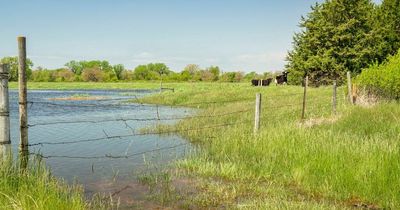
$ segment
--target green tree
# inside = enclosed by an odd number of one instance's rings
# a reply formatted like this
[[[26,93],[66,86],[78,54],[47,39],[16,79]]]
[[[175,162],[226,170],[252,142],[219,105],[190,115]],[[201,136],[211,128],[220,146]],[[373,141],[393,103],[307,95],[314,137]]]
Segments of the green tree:
[[[252,72],[245,74],[244,78],[242,79],[249,81],[254,79],[258,79],[260,77],[256,72],[252,71]]]
[[[210,72],[213,76],[212,80],[215,81],[217,81],[219,78],[221,72],[219,67],[217,66],[210,66],[210,67],[206,69],[206,70]]]
[[[149,71],[154,72],[160,75],[160,76],[163,75],[169,75],[171,72],[167,66],[163,63],[151,63],[147,65],[147,69],[148,67]]]
[[[9,66],[10,81],[18,81],[18,57],[5,57],[0,60],[0,63],[6,64],[10,65]],[[26,69],[27,79],[30,79],[32,72],[33,62],[29,59],[27,57],[26,62]]]
[[[36,70],[32,71],[32,76],[31,74],[30,80],[36,82],[52,82],[54,81],[54,77],[53,73],[54,71],[49,70],[41,68],[43,67],[38,67]]]
[[[83,71],[84,68],[81,62],[77,61],[73,61],[75,60],[71,61],[65,64],[66,67],[75,74],[77,75],[81,75]]]
[[[125,68],[122,64],[116,64],[118,65],[114,65],[112,69],[117,79],[117,80],[121,80],[122,76],[122,72],[126,69]]]
[[[400,47],[400,0],[383,0],[381,5],[378,7],[376,12],[373,17],[374,23],[374,31],[376,35],[378,42],[376,46],[375,51],[379,53],[378,59],[379,63],[383,62],[390,55],[395,55]]]
[[[201,69],[199,65],[195,64],[188,64],[181,73],[182,75],[183,76],[189,80],[200,80],[201,76],[200,73]]]
[[[113,65],[112,67],[108,61],[93,60],[91,61],[74,61],[74,60],[65,64],[66,67],[71,70],[74,74],[79,75],[81,75],[84,71],[86,69],[91,69],[95,68],[101,71],[106,72],[112,72],[113,70]]]
[[[149,63],[151,64],[144,65],[140,65],[136,67],[133,74],[134,74],[135,79],[140,80],[158,80],[160,79],[162,75],[168,76],[172,73],[166,65],[162,63]]]
[[[318,3],[311,7],[311,11],[306,17],[302,17],[300,24],[302,31],[294,35],[293,49],[287,56],[288,63],[286,67],[289,72],[289,83],[296,84],[300,84],[305,75],[309,75],[311,84],[318,85],[325,84],[329,84],[332,79],[337,79],[342,82],[347,70],[356,74],[373,62],[378,58],[377,53],[374,48],[377,41],[374,33],[371,18],[374,11],[374,4],[369,0],[328,0],[321,4]]]
[[[137,66],[134,70],[134,78],[137,80],[147,80],[148,78],[149,71],[146,65],[141,65]]]
[[[220,80],[223,82],[233,82],[237,81],[238,78],[241,79],[241,75],[240,74],[242,73],[238,72],[226,72],[222,74]]]

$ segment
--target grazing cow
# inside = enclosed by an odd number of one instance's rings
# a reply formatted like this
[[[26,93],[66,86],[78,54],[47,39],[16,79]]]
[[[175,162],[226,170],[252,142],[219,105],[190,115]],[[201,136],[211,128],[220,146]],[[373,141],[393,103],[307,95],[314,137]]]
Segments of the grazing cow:
[[[288,72],[284,72],[280,75],[276,76],[276,77],[275,81],[276,85],[280,85],[287,84],[287,76]]]
[[[269,79],[261,80],[254,79],[251,81],[252,85],[253,86],[269,86],[271,84],[272,80],[272,78],[267,78]]]
[[[262,86],[269,86],[271,83],[273,79],[271,78],[269,78],[265,80],[262,80]]]
[[[251,81],[252,85],[253,86],[259,86],[259,80],[254,79]]]

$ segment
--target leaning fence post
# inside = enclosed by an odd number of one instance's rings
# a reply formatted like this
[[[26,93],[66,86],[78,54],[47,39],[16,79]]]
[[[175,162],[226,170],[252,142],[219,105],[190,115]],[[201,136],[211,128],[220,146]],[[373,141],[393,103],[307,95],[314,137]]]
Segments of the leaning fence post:
[[[19,82],[19,108],[20,130],[20,153],[21,167],[22,169],[26,168],[28,161],[28,127],[27,120],[28,122],[27,107],[27,83],[26,66],[27,68],[26,61],[26,37],[17,37],[18,42],[19,62],[18,74]]]
[[[352,95],[352,84],[350,71],[348,71],[347,74],[348,91],[348,98],[351,104],[353,105],[354,103]]]
[[[261,93],[257,93],[256,96],[255,113],[255,121],[254,130],[254,134],[258,133],[260,127],[260,123],[261,107]]]
[[[305,119],[306,105],[307,90],[308,84],[308,80],[309,80],[308,76],[306,76],[304,84],[304,93],[303,98],[302,113],[302,119]]]
[[[3,160],[7,160],[11,155],[11,148],[10,129],[9,106],[9,95],[8,88],[9,70],[7,65],[5,64],[0,64],[0,156]]]
[[[333,89],[332,108],[333,114],[336,115],[337,113],[337,82],[335,79],[333,82]]]

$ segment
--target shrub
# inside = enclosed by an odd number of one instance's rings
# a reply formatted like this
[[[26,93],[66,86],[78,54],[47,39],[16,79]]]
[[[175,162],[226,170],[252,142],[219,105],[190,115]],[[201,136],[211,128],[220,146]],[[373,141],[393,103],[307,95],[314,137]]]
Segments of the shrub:
[[[53,82],[55,79],[52,71],[48,70],[35,70],[37,71],[32,71],[32,74],[30,80],[36,82]]]
[[[380,65],[375,64],[364,70],[363,70],[361,74],[357,77],[356,82],[359,86],[363,88],[369,93],[375,94],[375,95],[391,99],[400,99],[400,52],[395,55],[388,58],[388,60]]]
[[[60,69],[62,70],[58,70],[54,72],[55,81],[60,82],[71,82],[75,81],[75,74],[71,71],[67,69]]]
[[[204,81],[214,81],[215,76],[214,75],[213,73],[207,70],[202,70],[201,72],[200,70],[200,75],[201,79],[199,80]]]
[[[103,72],[103,80],[101,81],[108,82],[117,82],[118,80],[117,76],[114,72],[108,71],[107,72]]]
[[[121,80],[127,81],[131,81],[134,80],[134,76],[133,71],[125,70],[123,72],[122,70],[121,76]]]
[[[244,76],[245,75],[241,72],[226,72],[221,75],[220,80],[222,82],[241,82],[243,80]]]
[[[82,77],[83,81],[90,82],[102,82],[104,79],[104,72],[102,72],[99,68],[95,67],[96,68],[89,68],[84,70],[82,74]]]

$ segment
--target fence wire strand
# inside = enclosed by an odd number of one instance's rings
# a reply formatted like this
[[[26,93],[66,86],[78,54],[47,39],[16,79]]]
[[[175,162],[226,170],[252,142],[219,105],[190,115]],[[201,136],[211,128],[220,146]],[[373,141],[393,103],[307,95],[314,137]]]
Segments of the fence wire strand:
[[[129,137],[141,136],[150,135],[159,135],[176,133],[193,131],[197,131],[210,129],[224,127],[232,126],[247,123],[250,121],[242,121],[240,122],[235,123],[217,124],[219,125],[206,126],[199,128],[180,129],[163,131],[164,132],[148,132],[138,133],[123,135],[113,136],[109,136],[105,133],[106,137],[95,138],[91,139],[76,140],[72,141],[56,142],[41,142],[30,144],[27,145],[29,146],[33,146],[54,145],[59,145],[74,144],[88,142],[92,142],[108,140],[113,139],[121,139]]]
[[[44,126],[48,125],[63,124],[70,124],[87,123],[91,123],[96,124],[94,123],[115,122],[119,122],[140,121],[162,121],[183,120],[189,119],[204,118],[210,118],[227,116],[235,114],[245,113],[253,110],[251,109],[247,109],[238,111],[219,114],[211,115],[186,116],[182,117],[159,118],[120,118],[114,119],[94,120],[86,120],[66,121],[57,121],[45,123],[42,123],[28,124],[28,127]]]
[[[102,159],[106,158],[111,159],[125,159],[137,156],[143,155],[149,153],[156,152],[160,151],[173,149],[184,146],[188,146],[190,144],[188,143],[183,143],[177,145],[159,148],[151,150],[143,151],[144,152],[135,153],[127,155],[122,155],[117,156],[109,154],[107,154],[100,156],[77,156],[57,155],[45,155],[38,153],[30,153],[30,155],[34,155],[44,159],[55,158],[75,159]]]

